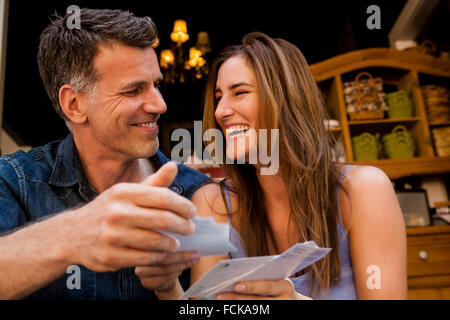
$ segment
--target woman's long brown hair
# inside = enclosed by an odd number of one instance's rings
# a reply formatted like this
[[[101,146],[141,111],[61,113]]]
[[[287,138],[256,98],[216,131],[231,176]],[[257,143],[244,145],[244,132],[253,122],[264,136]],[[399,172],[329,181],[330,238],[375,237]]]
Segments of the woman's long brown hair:
[[[205,107],[203,121],[203,130],[219,127],[214,115],[216,106],[215,93],[218,72],[222,64],[232,56],[244,56],[256,75],[259,98],[258,128],[279,129],[280,175],[285,183],[288,194],[290,209],[290,220],[298,230],[298,242],[313,240],[318,246],[332,248],[330,254],[306,270],[311,272],[312,282],[318,286],[311,286],[311,295],[324,289],[328,293],[330,286],[340,280],[341,265],[340,265],[337,227],[338,219],[336,200],[338,186],[342,187],[338,180],[339,173],[332,159],[332,151],[335,141],[334,136],[325,128],[324,121],[327,117],[326,107],[320,92],[303,55],[297,47],[282,39],[273,39],[264,34],[256,32],[245,35],[241,45],[227,47],[218,57],[212,67],[205,93]],[[244,241],[244,246],[247,256],[257,256],[269,254],[267,235],[272,242],[274,238],[268,219],[265,203],[265,195],[258,181],[258,173],[255,166],[248,164],[226,164],[224,159],[222,167],[226,175],[233,183],[227,186],[238,195],[239,203],[237,222],[237,228]]]

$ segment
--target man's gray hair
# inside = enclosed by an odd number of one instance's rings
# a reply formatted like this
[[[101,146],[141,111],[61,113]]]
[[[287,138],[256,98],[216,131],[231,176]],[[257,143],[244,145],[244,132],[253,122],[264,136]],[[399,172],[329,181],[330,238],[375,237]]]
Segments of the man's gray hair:
[[[132,13],[128,11],[104,9],[100,10],[81,8],[80,13],[80,28],[69,28],[68,20],[72,14],[67,14],[63,17],[58,17],[41,33],[38,54],[38,64],[40,74],[47,92],[57,113],[69,124],[70,121],[61,108],[59,101],[59,89],[65,84],[71,84],[78,92],[88,92],[94,88],[99,76],[94,68],[93,63],[94,58],[98,52],[99,45],[111,45],[115,43],[135,47],[144,48],[155,45],[158,41],[157,29],[150,17],[137,17]]]

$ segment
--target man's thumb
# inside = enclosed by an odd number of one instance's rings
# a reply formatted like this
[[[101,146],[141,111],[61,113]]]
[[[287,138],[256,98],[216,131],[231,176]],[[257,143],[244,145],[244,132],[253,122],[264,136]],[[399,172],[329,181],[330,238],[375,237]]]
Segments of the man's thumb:
[[[173,161],[170,161],[164,165],[155,173],[146,178],[141,184],[143,184],[149,186],[166,187],[170,186],[172,182],[175,178],[177,174],[178,168],[177,164]]]

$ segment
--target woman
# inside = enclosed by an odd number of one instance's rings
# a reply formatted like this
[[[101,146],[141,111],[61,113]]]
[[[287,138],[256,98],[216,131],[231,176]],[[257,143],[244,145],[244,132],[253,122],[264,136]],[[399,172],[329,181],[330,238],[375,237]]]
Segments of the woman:
[[[313,241],[321,247],[332,248],[330,254],[307,269],[303,274],[275,281],[246,281],[236,284],[235,291],[218,295],[218,299],[354,299],[407,299],[406,260],[406,233],[402,214],[389,178],[378,168],[367,166],[345,166],[332,161],[333,136],[325,129],[326,110],[317,86],[302,53],[293,45],[283,39],[273,39],[262,33],[250,33],[244,37],[241,45],[229,47],[220,54],[212,68],[206,90],[203,130],[216,128],[222,131],[226,140],[226,156],[232,159],[245,158],[246,164],[224,164],[223,168],[228,178],[222,184],[220,189],[211,187],[202,195],[206,200],[193,199],[199,208],[199,214],[213,216],[217,222],[231,222],[231,242],[240,249],[231,258],[241,257],[280,254],[297,242]],[[249,128],[257,132],[261,129],[279,129],[279,169],[276,174],[262,175],[260,169],[264,167],[260,162],[249,163],[249,153],[262,146],[260,136],[251,137]],[[193,284],[216,263],[227,256],[202,258],[190,271]],[[236,145],[246,146],[240,150]]]

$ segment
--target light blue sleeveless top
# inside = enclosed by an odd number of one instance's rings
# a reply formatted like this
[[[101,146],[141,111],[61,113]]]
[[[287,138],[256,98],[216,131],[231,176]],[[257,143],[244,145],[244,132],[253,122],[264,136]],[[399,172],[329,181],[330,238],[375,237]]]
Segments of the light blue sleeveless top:
[[[350,257],[349,248],[348,234],[343,224],[340,209],[338,191],[337,189],[337,204],[339,217],[339,221],[337,226],[339,243],[339,251],[341,267],[340,282],[330,288],[328,296],[326,292],[322,292],[318,297],[311,297],[315,299],[346,300],[357,299],[357,296],[352,265]],[[290,278],[292,281],[297,292],[308,297],[311,284],[311,275],[309,272],[298,277]],[[230,241],[237,249],[237,251],[230,253],[232,259],[246,257],[245,251],[242,248],[240,235],[232,225],[230,220]],[[225,187],[228,205],[231,211],[231,204],[229,192]],[[339,180],[340,182],[351,165],[347,165]]]

